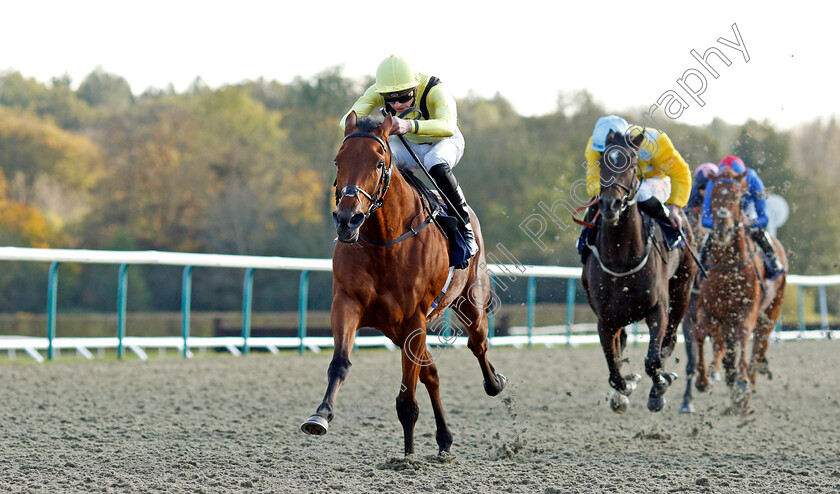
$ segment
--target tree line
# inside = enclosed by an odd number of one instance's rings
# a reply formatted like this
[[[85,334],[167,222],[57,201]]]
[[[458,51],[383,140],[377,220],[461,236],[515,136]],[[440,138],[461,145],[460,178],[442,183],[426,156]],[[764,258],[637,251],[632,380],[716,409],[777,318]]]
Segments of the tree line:
[[[312,78],[283,83],[260,79],[211,90],[198,78],[185,92],[151,88],[136,97],[126,79],[97,68],[75,88],[67,75],[43,83],[13,71],[0,73],[0,245],[118,250],[145,250],[309,257],[330,257],[335,234],[332,225],[334,156],[342,139],[337,120],[371,81],[343,78],[340,68],[329,68]],[[578,228],[554,228],[538,246],[518,226],[539,207],[569,196],[572,185],[583,177],[583,150],[597,118],[615,109],[605,109],[586,91],[561,95],[553,112],[539,117],[521,117],[501,94],[488,99],[471,96],[458,101],[459,124],[468,145],[456,172],[470,203],[479,216],[488,247],[501,243],[521,263],[575,266],[579,262],[574,245]],[[733,153],[758,171],[770,191],[786,197],[792,213],[778,235],[789,251],[793,273],[830,274],[839,272],[840,217],[829,213],[840,172],[840,131],[833,120],[808,122],[786,132],[758,120],[733,125],[717,119],[705,126],[692,126],[669,120],[665,129],[692,168],[706,161],[716,162]],[[116,297],[116,266],[70,265],[61,269],[60,308],[81,311],[113,311]],[[5,262],[0,274],[0,312],[45,311],[46,265]],[[129,310],[178,310],[180,302],[180,268],[136,266],[129,275]],[[237,310],[241,301],[241,273],[236,270],[196,270],[192,306],[197,310]],[[296,307],[297,273],[257,273],[254,310],[284,310]],[[329,276],[314,276],[309,303],[315,308],[327,308],[331,297]],[[561,289],[540,290],[543,300],[565,300]],[[642,109],[629,109],[621,115],[642,123]]]

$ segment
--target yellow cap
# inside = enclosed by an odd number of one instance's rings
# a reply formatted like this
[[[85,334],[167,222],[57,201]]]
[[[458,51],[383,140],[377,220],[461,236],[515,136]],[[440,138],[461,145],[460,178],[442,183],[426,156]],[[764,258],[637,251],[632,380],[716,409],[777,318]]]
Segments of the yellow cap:
[[[377,93],[392,93],[402,91],[416,87],[419,83],[419,78],[405,58],[395,55],[391,55],[382,62],[379,66],[376,73],[376,81],[374,89]]]

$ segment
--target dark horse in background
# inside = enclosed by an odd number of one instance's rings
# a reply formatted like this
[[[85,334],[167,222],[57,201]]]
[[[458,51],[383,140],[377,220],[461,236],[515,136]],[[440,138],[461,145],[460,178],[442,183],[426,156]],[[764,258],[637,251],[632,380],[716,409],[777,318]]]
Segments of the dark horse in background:
[[[392,117],[359,119],[352,111],[347,118],[344,141],[336,157],[336,209],[333,214],[338,237],[333,256],[333,297],[331,319],[335,348],[328,372],[328,382],[325,397],[315,413],[300,426],[304,433],[316,435],[325,434],[334,415],[334,406],[340,385],[347,378],[356,331],[362,327],[372,327],[383,333],[402,350],[402,382],[396,400],[396,411],[404,431],[405,455],[414,453],[414,428],[420,411],[415,394],[418,378],[425,385],[430,397],[436,424],[436,439],[440,452],[449,451],[453,438],[445,420],[440,398],[438,370],[426,345],[426,324],[440,317],[448,306],[459,299],[453,310],[467,329],[469,347],[477,359],[483,375],[485,392],[492,397],[499,394],[505,386],[505,376],[497,374],[487,358],[488,309],[492,295],[488,273],[478,266],[486,266],[480,225],[474,213],[469,213],[480,250],[467,269],[455,270],[445,295],[434,305],[448,281],[450,272],[447,240],[437,227],[427,227],[430,220],[419,195],[399,172],[395,173],[388,141]]]
[[[708,175],[713,184],[711,202],[714,225],[711,235],[709,278],[701,284],[695,340],[698,344],[698,365],[697,390],[705,391],[709,383],[704,360],[702,341],[709,334],[717,346],[725,349],[723,360],[727,384],[731,386],[733,403],[737,407],[746,408],[749,404],[751,393],[755,386],[757,372],[769,373],[766,357],[770,334],[780,313],[786,280],[784,273],[765,284],[766,270],[761,251],[746,233],[747,224],[742,209],[742,198],[747,188],[746,173],[738,174],[727,167],[721,173]],[[785,252],[779,241],[773,238],[776,253],[787,271],[788,264]],[[752,334],[754,347],[748,364],[746,356],[748,341]],[[735,356],[740,343],[740,357],[736,368]]]
[[[686,310],[691,284],[697,268],[686,246],[668,252],[663,244],[654,238],[636,204],[636,198],[641,182],[636,154],[645,137],[643,133],[627,143],[625,136],[618,134],[608,136],[606,149],[600,161],[600,194],[598,202],[601,218],[596,240],[583,268],[582,282],[590,304],[598,318],[598,332],[609,370],[609,382],[612,388],[610,404],[614,412],[623,413],[629,404],[628,397],[640,379],[639,375],[622,376],[620,370],[627,337],[625,326],[644,319],[649,327],[650,339],[644,369],[653,382],[647,405],[650,411],[660,411],[666,403],[664,394],[677,374],[663,372],[664,362],[671,354],[677,339],[677,328]],[[693,241],[687,224],[687,241]]]
[[[695,341],[694,330],[697,324],[697,315],[701,278],[699,271],[692,285],[689,302],[683,321],[683,332],[687,357],[686,366],[686,385],[683,397],[683,402],[679,410],[680,413],[695,413],[692,391],[694,387],[698,357],[698,345]],[[691,226],[694,239],[693,247],[696,253],[700,251],[702,242],[708,231],[702,226],[702,207],[692,210],[685,210],[686,218]],[[714,359],[710,370],[709,377],[711,381],[721,381],[721,364],[724,353],[724,349],[713,340]]]

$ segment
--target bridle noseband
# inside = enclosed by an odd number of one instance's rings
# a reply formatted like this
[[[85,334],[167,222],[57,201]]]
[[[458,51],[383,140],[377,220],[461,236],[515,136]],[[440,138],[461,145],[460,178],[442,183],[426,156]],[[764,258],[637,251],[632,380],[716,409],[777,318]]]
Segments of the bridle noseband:
[[[349,139],[356,137],[362,137],[376,140],[383,148],[388,158],[388,162],[380,176],[377,186],[373,194],[367,192],[356,184],[344,186],[341,191],[335,190],[336,207],[344,197],[355,197],[361,205],[360,195],[365,196],[370,202],[370,206],[364,214],[365,219],[382,206],[384,202],[385,195],[389,189],[392,171],[392,154],[389,146],[385,141],[375,134],[364,132],[355,132],[344,137],[343,144]]]

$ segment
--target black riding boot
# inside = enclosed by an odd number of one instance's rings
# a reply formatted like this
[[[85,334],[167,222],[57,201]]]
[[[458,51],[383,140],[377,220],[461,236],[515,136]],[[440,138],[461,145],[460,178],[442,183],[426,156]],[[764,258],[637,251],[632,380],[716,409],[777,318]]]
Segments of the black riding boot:
[[[772,240],[769,234],[766,230],[759,228],[755,228],[750,233],[752,238],[764,252],[771,266],[773,273],[768,273],[767,278],[772,280],[785,271],[784,267],[775,253]]]
[[[680,233],[677,229],[672,226],[669,218],[670,212],[667,206],[654,197],[652,197],[644,201],[638,202],[638,206],[640,210],[659,222],[662,227],[663,236],[669,250],[679,247],[682,240]]]
[[[590,227],[582,225],[579,237],[577,243],[577,247],[581,260],[581,264],[585,264],[589,253],[588,245],[590,236],[592,231],[597,228],[596,226]],[[598,211],[598,206],[597,203],[588,207],[583,218],[583,222],[592,224],[595,220],[595,217]]]
[[[455,209],[452,213],[460,218],[463,226],[464,239],[466,240],[470,257],[473,257],[478,251],[478,247],[470,221],[467,202],[461,189],[448,164],[442,163],[432,167],[429,171],[438,189],[448,200]]]

